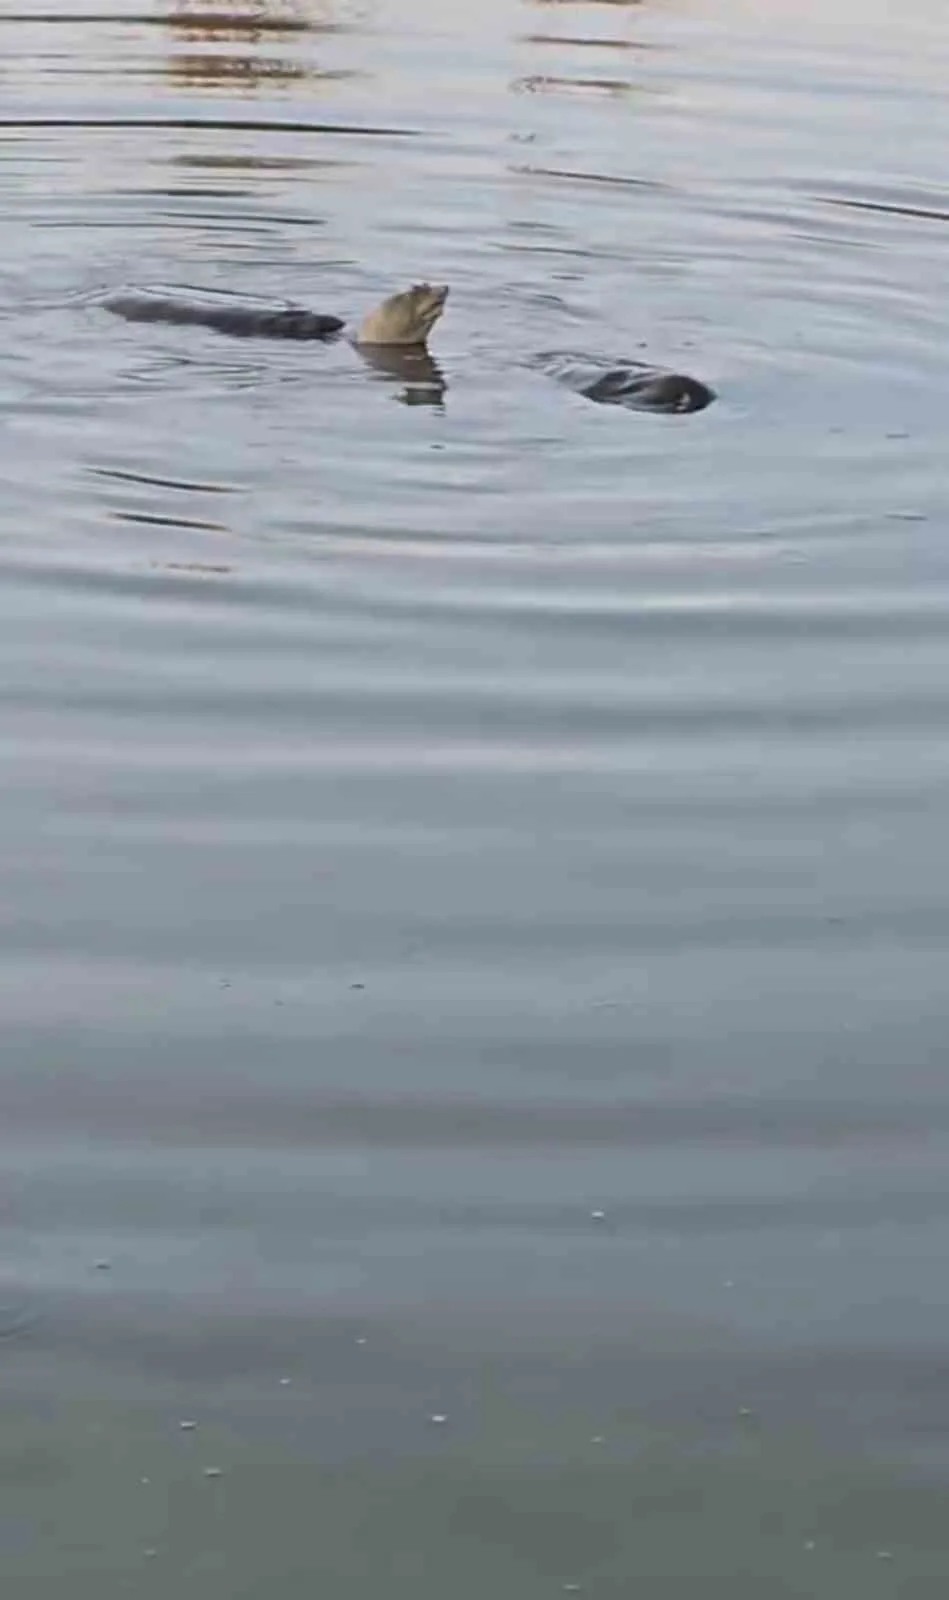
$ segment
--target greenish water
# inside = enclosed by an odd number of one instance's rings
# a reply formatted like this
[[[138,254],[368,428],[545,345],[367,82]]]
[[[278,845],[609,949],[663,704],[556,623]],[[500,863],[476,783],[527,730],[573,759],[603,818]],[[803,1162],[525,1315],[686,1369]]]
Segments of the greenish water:
[[[621,1597],[858,1600],[934,1595],[949,1575],[947,942],[949,568],[945,463],[945,89],[949,25],[939,4],[563,3],[144,4],[107,10],[18,2],[2,20],[0,318],[0,1158],[4,1180],[0,1264],[0,1580],[5,1594],[233,1600]],[[121,324],[94,305],[99,288],[170,280],[293,298],[348,317],[419,276],[453,286],[434,344],[447,385],[441,406],[416,405],[347,350],[234,342],[196,329]],[[531,355],[555,348],[674,364],[714,385],[720,400],[697,417],[650,418],[587,404],[531,369]]]

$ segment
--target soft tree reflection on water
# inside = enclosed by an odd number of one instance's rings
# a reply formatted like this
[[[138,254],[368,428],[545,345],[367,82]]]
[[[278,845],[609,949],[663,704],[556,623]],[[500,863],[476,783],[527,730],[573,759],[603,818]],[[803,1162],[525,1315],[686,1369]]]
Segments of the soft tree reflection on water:
[[[267,36],[307,33],[331,20],[332,0],[216,0],[176,0],[167,13],[168,24],[177,33],[194,40],[256,42]]]
[[[336,31],[333,0],[219,0],[178,0],[169,10],[166,21],[177,46],[166,63],[171,81],[200,88],[225,90],[287,87],[302,81],[346,75],[324,71],[310,53],[307,35]]]

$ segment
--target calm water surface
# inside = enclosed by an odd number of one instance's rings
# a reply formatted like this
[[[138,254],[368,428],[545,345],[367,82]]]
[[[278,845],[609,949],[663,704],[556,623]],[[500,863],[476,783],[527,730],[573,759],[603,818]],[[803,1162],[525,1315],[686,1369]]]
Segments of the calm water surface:
[[[949,1087],[947,1081],[949,586],[945,428],[949,19],[941,0],[583,3],[316,0],[178,4],[15,0],[0,19],[1,1018],[0,1571],[5,1595],[202,1600],[707,1597],[929,1598],[949,1579]],[[94,294],[127,282],[178,281],[292,297],[350,316],[422,275],[453,285],[435,344],[447,386],[441,405],[421,405],[345,347],[269,346],[109,319]],[[696,418],[640,418],[571,396],[528,365],[545,348],[681,365],[718,388],[718,404]]]

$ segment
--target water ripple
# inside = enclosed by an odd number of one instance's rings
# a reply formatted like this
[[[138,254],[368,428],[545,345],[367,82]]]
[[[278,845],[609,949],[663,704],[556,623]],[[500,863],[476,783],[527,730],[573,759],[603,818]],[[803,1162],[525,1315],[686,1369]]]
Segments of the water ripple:
[[[417,0],[206,0],[127,10],[20,1],[4,22],[0,399],[0,964],[5,1394],[0,1588],[42,1595],[68,1581],[101,1599],[291,1600],[316,1586],[374,1596],[699,1594],[937,1594],[945,1578],[947,1149],[945,812],[949,775],[949,546],[946,541],[944,272],[932,243],[947,211],[941,112],[949,34],[943,7],[827,4],[429,6]],[[160,281],[297,301],[357,321],[392,288],[425,277],[452,287],[433,345],[445,390],[427,407],[351,347],[248,346],[195,328],[120,323],[98,303],[110,286]],[[531,364],[544,349],[669,365],[713,383],[720,403],[694,419],[622,415],[554,384]]]

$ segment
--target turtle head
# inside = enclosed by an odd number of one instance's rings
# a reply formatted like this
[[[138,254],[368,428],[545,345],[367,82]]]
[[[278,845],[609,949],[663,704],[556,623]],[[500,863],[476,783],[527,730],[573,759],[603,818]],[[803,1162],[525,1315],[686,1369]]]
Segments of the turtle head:
[[[443,311],[448,294],[448,287],[422,283],[392,295],[366,317],[357,333],[357,343],[368,345],[409,346],[424,346],[432,329]]]

